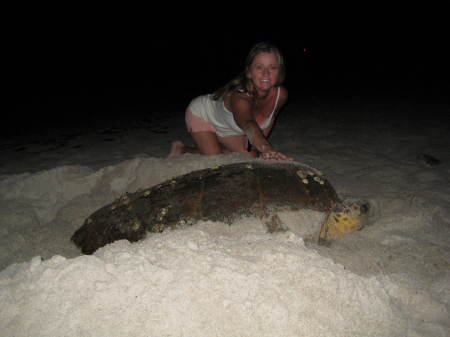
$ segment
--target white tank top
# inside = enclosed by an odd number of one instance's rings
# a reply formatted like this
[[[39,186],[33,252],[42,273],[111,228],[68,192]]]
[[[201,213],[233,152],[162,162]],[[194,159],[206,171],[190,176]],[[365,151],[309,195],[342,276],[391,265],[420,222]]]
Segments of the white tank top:
[[[200,96],[192,100],[187,109],[191,111],[195,115],[202,118],[212,124],[215,128],[218,135],[222,137],[237,136],[245,135],[244,131],[237,125],[234,119],[233,113],[226,108],[223,99],[215,100],[212,99],[212,94]],[[278,87],[277,95],[274,107],[272,112],[266,120],[258,124],[262,130],[267,129],[271,123],[278,103],[280,92],[280,87]]]

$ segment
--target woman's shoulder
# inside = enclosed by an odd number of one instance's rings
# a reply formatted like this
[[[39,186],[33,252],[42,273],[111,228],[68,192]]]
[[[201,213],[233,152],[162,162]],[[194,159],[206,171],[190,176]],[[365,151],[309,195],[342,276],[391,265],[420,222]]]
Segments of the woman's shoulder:
[[[279,86],[280,94],[279,99],[281,102],[285,102],[287,100],[288,96],[288,90],[283,86]]]
[[[234,90],[230,92],[226,95],[231,99],[241,99],[251,101],[252,97],[249,93],[245,91]]]
[[[233,113],[237,113],[241,111],[248,111],[251,109],[253,102],[252,97],[245,92],[233,91],[229,93],[224,97],[224,103],[227,109],[233,112]]]
[[[241,92],[236,90],[227,94],[224,98],[225,103],[232,104],[240,103],[243,104],[252,104],[252,97],[246,92]]]

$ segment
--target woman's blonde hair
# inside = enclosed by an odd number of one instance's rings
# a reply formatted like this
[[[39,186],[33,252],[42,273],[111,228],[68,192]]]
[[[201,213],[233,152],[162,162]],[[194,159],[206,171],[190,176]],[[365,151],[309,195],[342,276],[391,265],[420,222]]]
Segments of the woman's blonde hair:
[[[254,88],[252,83],[250,79],[248,79],[247,75],[254,60],[257,55],[264,52],[267,53],[272,53],[278,56],[279,63],[280,69],[279,73],[279,77],[277,82],[274,86],[280,86],[284,82],[285,76],[285,65],[283,56],[280,51],[277,47],[267,42],[261,42],[254,45],[247,56],[245,69],[237,76],[220,88],[214,92],[213,97],[214,101],[224,97],[227,94],[235,90],[241,92],[248,93],[249,95],[256,96]]]

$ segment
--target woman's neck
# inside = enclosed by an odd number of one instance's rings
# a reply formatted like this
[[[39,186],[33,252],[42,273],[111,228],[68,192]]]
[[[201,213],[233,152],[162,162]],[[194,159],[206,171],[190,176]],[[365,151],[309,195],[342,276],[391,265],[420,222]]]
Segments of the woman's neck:
[[[262,90],[258,91],[256,88],[255,93],[256,93],[255,100],[261,102],[259,101],[263,101],[269,97],[273,90],[273,87],[268,90]]]

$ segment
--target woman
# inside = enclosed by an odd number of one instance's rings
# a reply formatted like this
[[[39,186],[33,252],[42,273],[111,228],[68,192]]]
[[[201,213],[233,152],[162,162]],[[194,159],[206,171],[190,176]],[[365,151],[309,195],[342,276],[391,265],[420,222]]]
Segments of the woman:
[[[285,76],[284,60],[279,50],[273,45],[266,43],[258,43],[251,50],[247,58],[245,70],[237,77],[218,90],[212,95],[206,95],[195,98],[186,109],[186,122],[187,128],[196,143],[196,148],[185,146],[181,141],[173,141],[169,158],[187,153],[198,153],[207,155],[236,152],[254,157],[259,154],[262,159],[269,160],[293,160],[283,154],[274,150],[267,139],[273,125],[276,115],[287,99],[287,90],[281,86]]]

